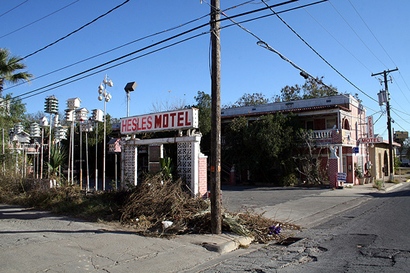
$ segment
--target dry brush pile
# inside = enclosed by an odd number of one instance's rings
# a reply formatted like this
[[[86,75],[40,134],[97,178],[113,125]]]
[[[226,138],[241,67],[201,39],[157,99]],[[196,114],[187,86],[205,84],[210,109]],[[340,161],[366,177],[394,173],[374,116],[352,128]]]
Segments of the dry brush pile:
[[[121,223],[134,229],[141,234],[152,236],[167,236],[192,233],[199,234],[207,234],[211,233],[211,224],[210,201],[199,197],[193,198],[187,187],[179,180],[175,182],[169,180],[163,181],[159,175],[146,180],[144,183],[135,188],[124,205],[122,210]],[[269,241],[285,239],[284,235],[279,234],[281,230],[287,230],[289,231],[301,229],[297,226],[289,223],[281,223],[265,217],[261,214],[256,214],[251,211],[246,211],[242,213],[231,213],[223,210],[222,225],[223,232],[232,232],[241,235],[253,237],[256,242],[265,243]]]
[[[86,193],[77,186],[62,186],[50,189],[44,181],[13,181],[9,179],[0,179],[0,202],[53,211],[55,213],[73,216],[92,221],[119,222],[125,227],[131,228],[141,235],[162,237],[183,234],[211,234],[211,223],[210,200],[197,197],[193,197],[187,186],[182,181],[162,180],[163,175],[159,174],[146,179],[135,188],[122,191]],[[280,241],[286,238],[289,233],[299,229],[299,227],[288,223],[281,223],[265,217],[252,211],[247,211],[239,213],[232,213],[222,209],[222,231],[253,237],[256,242],[264,243],[274,240]]]

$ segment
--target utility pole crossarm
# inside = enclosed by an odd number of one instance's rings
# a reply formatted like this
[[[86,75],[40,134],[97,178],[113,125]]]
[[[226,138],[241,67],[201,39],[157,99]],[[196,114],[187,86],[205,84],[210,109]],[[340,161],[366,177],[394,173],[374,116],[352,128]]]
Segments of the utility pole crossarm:
[[[372,77],[380,75],[382,75],[386,74],[386,77],[388,73],[398,71],[398,70],[397,66],[395,69],[387,70],[377,73],[372,73],[371,75]]]

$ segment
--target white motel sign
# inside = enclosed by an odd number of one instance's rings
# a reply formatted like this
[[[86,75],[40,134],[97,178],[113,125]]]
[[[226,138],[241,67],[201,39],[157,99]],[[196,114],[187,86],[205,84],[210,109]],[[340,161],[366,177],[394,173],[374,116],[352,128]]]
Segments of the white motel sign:
[[[120,128],[121,134],[127,135],[140,133],[162,131],[188,129],[198,128],[198,108],[191,108],[189,109],[184,109],[173,111],[148,114],[144,115],[121,118]]]

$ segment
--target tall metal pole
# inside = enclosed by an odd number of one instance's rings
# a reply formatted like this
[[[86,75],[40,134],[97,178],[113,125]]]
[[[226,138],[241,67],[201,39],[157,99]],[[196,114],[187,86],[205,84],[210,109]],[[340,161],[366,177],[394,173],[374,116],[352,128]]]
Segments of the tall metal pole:
[[[129,117],[129,108],[130,96],[130,92],[128,92],[130,91],[126,92],[127,96],[127,112],[126,116]]]
[[[44,157],[44,127],[42,127],[41,136],[41,150],[40,167],[40,180],[43,179],[43,167],[44,161],[43,163]]]
[[[221,118],[220,95],[220,61],[221,57],[220,48],[220,0],[211,0],[211,18],[210,22],[211,26],[212,63],[211,68],[212,68],[211,75],[211,156],[210,160],[211,182],[211,230],[213,234],[221,234],[222,227],[221,210],[221,180],[220,176],[221,168]]]
[[[104,97],[104,122],[103,127],[104,125],[103,145],[103,174],[102,181],[103,185],[102,186],[104,192],[105,190],[105,185],[106,165],[106,161],[105,163],[106,157],[106,121],[106,100]]]
[[[51,155],[51,149],[52,143],[51,145],[52,138],[51,133],[52,135],[52,115],[50,112],[50,120],[49,129],[50,127],[49,133],[48,154],[48,163],[51,163],[50,159]],[[48,179],[50,176],[50,167],[46,168],[48,169]]]
[[[118,190],[117,177],[117,154],[115,151],[114,155],[115,153],[115,189]]]
[[[80,143],[79,160],[79,173],[80,187],[81,191],[83,188],[82,171],[82,121],[80,121],[79,127],[80,139]]]
[[[383,72],[372,74],[372,76],[382,75],[383,73],[384,78],[384,82],[387,99],[386,100],[387,123],[388,134],[389,150],[389,180],[392,181],[394,180],[394,162],[393,155],[392,134],[391,118],[390,113],[390,105],[389,100],[390,102],[390,97],[388,89],[388,85],[387,74],[398,70],[398,68],[390,70],[384,70]]]
[[[4,144],[5,146],[4,136],[5,138],[4,133],[4,128],[2,128],[2,153],[4,157],[5,153],[5,147]],[[3,161],[3,166],[2,171],[3,175],[5,171],[5,161]]]
[[[90,189],[89,185],[90,187],[89,174],[89,165],[88,148],[88,128],[89,130],[88,124],[88,120],[87,123],[87,128],[85,133],[86,139],[86,170],[87,174],[86,177],[87,185],[86,187],[87,193]]]
[[[74,117],[71,126],[71,160],[71,183],[74,184],[74,153],[75,149],[74,148],[75,126],[75,120]]]
[[[67,178],[67,182],[69,186],[72,182],[70,182],[71,180],[71,162],[72,152],[71,147],[72,143],[71,136],[71,131],[70,129],[70,133],[69,150],[68,161]]]
[[[98,155],[97,157],[98,149],[98,121],[95,121],[96,142],[95,145],[96,145],[95,150],[95,188],[98,192]]]

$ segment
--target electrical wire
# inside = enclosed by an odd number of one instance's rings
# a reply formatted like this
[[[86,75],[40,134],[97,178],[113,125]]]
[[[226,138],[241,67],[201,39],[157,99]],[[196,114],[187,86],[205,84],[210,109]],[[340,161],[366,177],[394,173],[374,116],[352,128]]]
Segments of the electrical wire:
[[[376,102],[379,102],[376,100],[372,97],[362,90],[352,82],[324,58],[320,53],[316,50],[304,39],[288,24],[271,8],[270,7],[271,12],[275,14],[294,34],[303,42],[320,58],[331,68],[344,79],[355,88],[370,99]],[[266,0],[260,0],[266,5],[268,4],[264,1]],[[330,0],[326,0],[324,1],[328,1]]]
[[[39,76],[31,80],[32,81],[55,73],[76,65],[95,58],[106,54],[134,43],[143,40],[165,33],[187,25],[200,20],[204,18],[209,16],[209,13],[205,15],[174,27],[152,34],[146,36],[132,41],[114,48],[79,61],[74,63],[55,70]],[[251,11],[235,15],[235,17],[243,16],[257,12],[259,12],[267,9],[266,7],[261,9],[253,10]],[[251,0],[245,2],[238,5],[232,6],[224,10],[225,11],[247,4],[256,0]],[[26,82],[21,82],[2,90],[5,91],[21,85]],[[246,20],[246,22],[261,19],[267,16],[261,16],[255,18]],[[307,6],[305,5],[300,7],[288,9],[281,12],[286,12]],[[201,25],[201,27],[209,26],[207,23]],[[297,1],[297,0],[285,2],[286,3]],[[278,4],[274,6],[282,5],[283,4]],[[269,16],[273,16],[270,13]]]
[[[391,109],[394,109],[398,112],[405,115],[410,116],[410,114],[399,110],[395,108],[391,107]]]
[[[143,54],[110,66],[102,68],[102,67],[110,64],[121,59],[122,58],[118,58],[110,61],[99,65],[63,79],[48,85],[25,93],[19,96],[16,96],[10,99],[12,100],[19,99],[23,100],[55,89],[72,83],[83,79],[99,73],[116,67],[146,56],[150,55],[154,53],[190,40],[206,34],[210,34],[210,30],[206,32],[200,33],[184,39],[162,47]],[[138,52],[145,50],[148,47],[138,50]],[[94,70],[101,68],[100,70],[94,71]],[[87,74],[89,72],[93,73]],[[49,89],[43,90],[45,88]],[[68,82],[66,81],[71,80]]]
[[[353,32],[356,36],[368,50],[383,66],[387,68],[387,67],[377,56],[367,45],[354,29],[344,17],[336,8],[332,3],[330,0],[329,1],[329,2],[333,8],[339,15],[349,27]]]
[[[54,85],[61,84],[62,82],[70,80],[76,77],[109,64],[120,60],[128,57],[145,50],[176,38],[191,32],[199,29],[205,26],[208,26],[209,22],[204,24],[200,25],[165,39],[145,47],[111,60],[102,64],[95,66],[91,68],[58,81],[52,83],[42,87],[24,93],[14,97],[11,99],[15,99],[24,96],[25,99],[29,95],[35,93],[36,95],[41,94],[45,92],[38,92],[43,89],[49,88]],[[241,16],[267,9],[266,7],[261,9],[253,10],[252,11],[235,15],[235,17]],[[296,1],[298,0],[292,0],[286,2],[274,5],[274,6],[278,6],[287,3]],[[48,91],[56,88],[48,89],[46,90]]]
[[[393,123],[398,126],[404,131],[407,131],[396,121],[398,120],[393,120]],[[394,110],[395,109],[391,109],[391,111],[399,117],[401,116],[397,114]],[[400,118],[401,120],[409,124],[410,124],[410,122],[407,121],[407,120]]]
[[[397,66],[391,57],[381,43],[377,38],[373,32],[365,21],[360,14],[353,4],[350,0],[348,0],[348,1],[356,13],[364,24],[368,30],[372,35],[375,40],[376,40],[379,45],[383,50],[395,66],[396,68]]]
[[[342,42],[341,42],[327,29],[313,16],[309,13],[309,11],[305,9],[305,11],[320,27],[327,32],[329,36],[330,36],[346,51],[359,63],[366,69],[370,72],[368,73],[372,73],[372,71],[362,62],[349,50],[344,46]]]
[[[0,13],[0,17],[1,17],[16,9],[24,4],[28,2],[28,0],[25,0],[25,1],[10,9],[1,14]]]
[[[394,65],[396,67],[398,67],[392,58],[384,47],[365,21],[356,8],[350,0],[348,0],[348,1],[356,13],[368,30],[379,45],[385,53],[390,60]],[[407,88],[407,90],[410,90],[409,86],[401,73],[399,69],[399,74],[400,76]],[[398,84],[398,87],[401,92],[403,96],[407,101],[409,104],[410,102],[409,100],[402,90]]]
[[[230,17],[223,12],[220,13],[224,15],[224,16],[236,25],[252,36],[258,40],[257,44],[275,53],[281,58],[285,61],[292,65],[295,68],[300,71],[302,76],[305,77],[307,76],[315,80],[317,79],[311,75],[304,70],[277,50],[268,45],[268,44],[255,34],[241,25],[241,24],[236,22]],[[273,14],[280,18],[294,33],[304,41],[304,39],[291,28],[282,18],[278,16],[278,13],[274,11],[269,7]],[[349,80],[339,73],[340,75],[346,79],[346,80],[371,99],[377,102],[378,101],[374,99],[359,89],[352,83]],[[324,0],[309,4],[310,5],[317,4],[328,1]],[[332,88],[328,86],[321,81],[317,82],[323,85],[328,88],[330,89]],[[262,1],[266,6],[268,6],[266,2],[263,0]],[[308,45],[312,50],[316,52],[309,44]],[[326,60],[323,60],[327,63],[333,68],[333,66],[329,64]],[[321,57],[320,53],[319,56]],[[338,72],[337,69],[336,72]]]
[[[209,16],[209,14],[207,14],[202,16],[184,23],[155,33],[144,36],[121,45],[105,51],[99,53],[84,59],[78,61],[68,65],[62,67],[36,77],[30,81],[33,81],[66,69],[85,62],[96,58],[117,50],[135,43],[138,42],[163,34],[167,32],[172,31],[185,26]],[[21,82],[11,86],[3,89],[3,92],[9,89],[11,89],[21,85],[25,83],[26,82]]]
[[[88,26],[94,23],[98,20],[106,16],[110,13],[126,4],[126,3],[130,1],[131,0],[127,0],[122,3],[111,9],[103,14],[99,16],[82,26],[64,36],[49,44],[25,56],[17,60],[16,62],[18,62],[34,55],[52,46],[78,32]],[[76,0],[78,1],[80,0]]]
[[[41,18],[34,21],[21,27],[14,30],[8,33],[1,36],[0,35],[0,39],[10,35],[25,28],[34,24],[56,13],[57,13],[62,10],[74,4],[80,0],[75,0],[77,1],[72,2],[69,4],[51,13],[46,15],[46,16],[41,17]]]
[[[295,68],[305,75],[315,79],[315,78],[285,56],[281,53],[275,49],[268,45],[268,44],[255,34],[246,28],[241,25],[241,23],[239,23],[234,20],[233,21],[234,16],[229,16],[224,12],[222,10],[221,14],[225,16],[226,19],[231,21],[233,23],[252,36],[257,40],[258,40],[257,44],[275,53],[284,60],[289,63]],[[320,1],[314,3],[316,4],[321,3],[326,1],[328,0],[324,0]],[[268,5],[264,2],[267,8],[271,10],[272,7]],[[329,88],[328,86],[323,83],[320,84],[322,84]],[[207,5],[211,6],[208,2]]]

